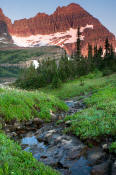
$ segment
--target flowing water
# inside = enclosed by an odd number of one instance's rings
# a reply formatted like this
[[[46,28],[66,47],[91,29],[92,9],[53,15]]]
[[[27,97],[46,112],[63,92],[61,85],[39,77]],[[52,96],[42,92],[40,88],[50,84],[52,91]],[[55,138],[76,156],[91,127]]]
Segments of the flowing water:
[[[89,147],[80,140],[80,139],[73,135],[64,134],[64,132],[63,132],[66,127],[70,125],[70,123],[65,123],[57,124],[56,120],[58,119],[60,115],[60,119],[62,119],[67,115],[71,115],[86,108],[86,106],[84,102],[84,99],[89,97],[91,94],[87,95],[89,96],[78,97],[72,98],[74,99],[69,99],[65,101],[66,103],[69,107],[69,111],[65,113],[61,112],[63,113],[56,114],[55,121],[53,121],[49,123],[44,123],[39,119],[38,123],[33,121],[24,122],[20,123],[15,123],[13,126],[13,123],[8,123],[4,129],[7,135],[13,138],[14,140],[19,142],[23,150],[28,151],[26,152],[31,152],[34,157],[39,161],[43,162],[43,163],[52,167],[59,171],[62,175],[91,175],[92,169],[94,172],[94,174],[100,174],[100,173],[108,175],[115,175],[116,173],[112,174],[113,171],[116,172],[115,167],[115,160],[116,162],[115,155],[108,154],[108,149],[106,148],[109,143],[110,142],[106,139],[104,143],[98,143],[100,144],[98,145],[94,144],[93,148],[87,148]],[[108,173],[104,173],[105,169]],[[97,169],[93,169],[97,167]],[[104,146],[105,150],[103,149]]]
[[[74,136],[70,136],[63,133],[64,126],[58,126],[54,123],[48,123],[50,124],[46,124],[39,129],[35,132],[30,132],[23,136],[21,140],[20,140],[22,148],[26,151],[31,152],[36,159],[43,162],[47,165],[49,165],[61,172],[62,175],[90,175],[91,168],[89,165],[89,161],[84,157],[85,149],[86,151],[86,146],[79,140]],[[85,108],[85,104],[81,101],[83,100],[78,100],[78,102],[75,98],[74,100],[67,100],[66,103],[69,107],[69,109],[68,114],[72,114]],[[67,114],[62,114],[65,115]]]

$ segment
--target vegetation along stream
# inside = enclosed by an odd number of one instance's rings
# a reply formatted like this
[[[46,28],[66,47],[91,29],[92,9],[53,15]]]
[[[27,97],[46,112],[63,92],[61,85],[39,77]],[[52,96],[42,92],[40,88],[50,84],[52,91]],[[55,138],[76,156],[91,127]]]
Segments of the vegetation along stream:
[[[64,123],[63,119],[68,115],[72,115],[86,108],[86,106],[84,102],[84,98],[85,99],[92,95],[91,94],[90,92],[90,94],[82,97],[76,97],[65,101],[69,108],[69,112],[60,112],[56,114],[50,114],[53,115],[52,120],[52,122],[48,123],[44,123],[43,121],[39,119],[35,119],[34,121],[30,121],[25,124],[22,123],[22,126],[18,125],[18,123],[13,126],[17,125],[17,129],[9,132],[8,127],[6,127],[6,129],[7,135],[11,135],[14,140],[19,142],[23,150],[28,151],[26,152],[31,152],[34,157],[39,161],[43,162],[43,163],[52,167],[59,171],[62,175],[87,175],[94,174],[96,175],[101,172],[106,171],[107,174],[110,175],[112,171],[112,167],[114,162],[114,157],[107,152],[107,147],[106,143],[96,144],[95,142],[94,146],[90,143],[86,143],[83,139],[83,142],[77,137],[72,134],[67,134],[64,132],[70,124],[70,121],[65,121]]]

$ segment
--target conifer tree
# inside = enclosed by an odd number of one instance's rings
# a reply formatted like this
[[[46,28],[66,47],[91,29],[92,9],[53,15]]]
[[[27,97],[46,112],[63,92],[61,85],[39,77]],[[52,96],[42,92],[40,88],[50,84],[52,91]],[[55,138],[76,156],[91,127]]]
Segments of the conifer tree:
[[[52,82],[52,88],[57,88],[61,86],[61,81],[57,71],[56,71],[53,77]]]
[[[105,48],[106,52],[105,56],[108,56],[110,53],[110,46],[108,38],[108,36],[105,41]]]
[[[98,52],[96,62],[96,66],[99,70],[100,69],[103,67],[103,49],[101,45],[98,50]]]
[[[98,50],[98,57],[101,58],[102,58],[103,53],[103,49],[101,45]]]
[[[92,49],[92,45],[88,44],[88,59],[87,60],[88,64],[87,68],[88,66],[88,72],[93,70],[93,66],[94,68],[93,63],[93,58]]]
[[[96,58],[98,54],[97,44],[96,46],[95,44],[94,49],[94,58]]]
[[[88,59],[91,59],[93,55],[92,54],[92,45],[88,44]]]
[[[110,48],[110,54],[112,60],[114,58],[114,54],[113,45],[111,43]]]

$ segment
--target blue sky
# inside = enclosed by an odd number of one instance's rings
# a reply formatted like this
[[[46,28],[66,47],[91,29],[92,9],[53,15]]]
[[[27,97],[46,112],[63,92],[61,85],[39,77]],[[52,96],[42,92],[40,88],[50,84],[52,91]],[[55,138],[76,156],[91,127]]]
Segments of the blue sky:
[[[6,16],[7,16],[12,19],[12,21],[16,20],[17,19],[27,18],[35,16],[38,12],[44,12],[48,14],[52,14],[58,6],[62,6],[67,5],[73,2],[76,3],[80,4],[82,7],[95,17],[99,19],[110,31],[116,35],[116,0],[0,0],[0,6],[3,10]]]

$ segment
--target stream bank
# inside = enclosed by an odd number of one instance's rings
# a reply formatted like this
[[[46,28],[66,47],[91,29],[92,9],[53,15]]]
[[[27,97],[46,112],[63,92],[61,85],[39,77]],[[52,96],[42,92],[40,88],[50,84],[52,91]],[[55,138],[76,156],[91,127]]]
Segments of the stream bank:
[[[27,122],[20,123],[15,121],[11,124],[7,123],[4,128],[6,132],[6,134],[13,138],[14,140],[19,142],[23,150],[30,152],[32,152],[33,156],[39,161],[43,162],[47,165],[49,165],[56,169],[63,175],[116,175],[116,161],[114,155],[109,154],[108,149],[108,144],[109,140],[103,143],[98,144],[91,148],[90,148],[83,142],[78,138],[76,136],[64,134],[64,128],[67,127],[67,124],[57,124],[57,119],[63,119],[66,115],[70,115],[75,113],[86,108],[86,106],[83,101],[89,96],[83,96],[83,98],[79,99],[81,97],[77,97],[65,101],[69,107],[69,111],[66,113],[52,114],[52,119],[53,119],[51,123],[45,123],[40,119],[36,118]]]

